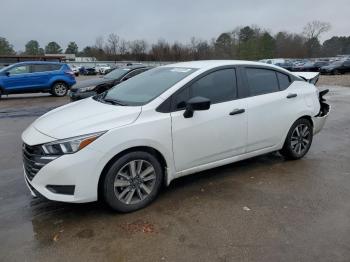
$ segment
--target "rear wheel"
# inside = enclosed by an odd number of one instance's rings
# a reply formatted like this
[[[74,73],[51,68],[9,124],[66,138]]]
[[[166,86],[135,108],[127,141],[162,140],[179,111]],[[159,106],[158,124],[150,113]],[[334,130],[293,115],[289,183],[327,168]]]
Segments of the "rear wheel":
[[[312,143],[313,137],[313,130],[312,125],[309,120],[302,118],[295,122],[289,131],[282,149],[280,152],[282,155],[288,159],[295,160],[299,159],[305,156],[309,150]]]
[[[52,87],[51,91],[50,93],[55,96],[60,97],[62,97],[66,95],[68,91],[68,85],[66,83],[62,82],[56,82]]]
[[[109,169],[104,180],[103,186],[104,198],[107,204],[113,209],[120,212],[131,212],[142,208],[148,205],[155,199],[159,192],[162,184],[163,176],[163,170],[157,158],[146,152],[139,151],[129,153],[117,159]]]

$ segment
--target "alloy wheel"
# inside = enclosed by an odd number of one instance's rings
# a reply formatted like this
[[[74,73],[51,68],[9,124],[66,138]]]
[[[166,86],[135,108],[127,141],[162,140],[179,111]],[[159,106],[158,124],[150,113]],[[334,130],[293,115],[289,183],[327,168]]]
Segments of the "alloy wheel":
[[[297,155],[301,155],[305,152],[307,151],[311,141],[311,134],[310,130],[308,126],[304,124],[299,124],[301,125],[297,125],[293,131],[291,138],[291,148]]]
[[[66,94],[67,90],[66,86],[64,85],[65,84],[59,83],[55,85],[55,91],[56,95],[60,96],[64,96]]]
[[[151,163],[145,160],[132,160],[124,165],[118,172],[114,180],[114,192],[118,200],[128,205],[132,204],[136,204],[144,200],[149,196],[153,189],[155,185],[156,179],[156,175],[155,170]]]

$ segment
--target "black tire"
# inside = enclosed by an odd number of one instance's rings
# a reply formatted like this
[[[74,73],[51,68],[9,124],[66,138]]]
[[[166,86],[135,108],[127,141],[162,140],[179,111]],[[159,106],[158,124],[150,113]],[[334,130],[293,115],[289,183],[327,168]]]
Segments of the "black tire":
[[[341,75],[340,71],[336,69],[336,70],[333,71],[333,75]]]
[[[3,92],[1,88],[0,89],[0,101],[1,99]]]
[[[312,143],[313,137],[313,128],[311,123],[308,119],[303,118],[299,119],[293,124],[288,133],[283,147],[280,153],[287,159],[292,160],[296,160],[300,159],[306,155],[310,148]],[[298,127],[298,132],[297,130]]]
[[[163,169],[156,157],[149,153],[141,151],[137,151],[135,152],[131,152],[117,159],[111,166],[107,172],[103,182],[103,193],[105,202],[114,210],[125,213],[135,211],[145,207],[155,200],[159,193],[163,180]],[[134,166],[135,174],[134,178],[131,178],[132,174],[132,165]],[[152,170],[152,167],[154,171],[143,177],[143,175]],[[154,177],[153,181],[149,178]],[[142,165],[139,171],[139,165]],[[142,181],[147,179],[149,181]]]
[[[51,89],[50,93],[55,96],[58,97],[62,97],[66,95],[69,89],[67,84],[63,82],[57,82],[55,83],[54,83]]]

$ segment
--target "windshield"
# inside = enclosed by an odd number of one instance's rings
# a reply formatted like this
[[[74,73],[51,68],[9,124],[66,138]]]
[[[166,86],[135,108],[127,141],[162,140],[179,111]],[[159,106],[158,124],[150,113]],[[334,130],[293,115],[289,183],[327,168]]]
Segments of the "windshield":
[[[331,66],[339,66],[343,64],[343,61],[336,61],[332,63],[331,62]]]
[[[130,79],[109,90],[103,99],[119,101],[124,105],[136,106],[137,105],[143,105],[149,102],[158,96],[178,82],[193,73],[196,69],[189,68],[159,67],[160,68],[155,68],[145,72]]]
[[[7,66],[3,68],[0,69],[0,72],[2,72],[6,70],[11,68],[12,66],[13,65],[8,65],[10,66]]]
[[[121,77],[126,74],[126,73],[130,71],[130,68],[119,68],[117,69],[116,69],[105,75],[104,78],[113,79],[117,79]]]

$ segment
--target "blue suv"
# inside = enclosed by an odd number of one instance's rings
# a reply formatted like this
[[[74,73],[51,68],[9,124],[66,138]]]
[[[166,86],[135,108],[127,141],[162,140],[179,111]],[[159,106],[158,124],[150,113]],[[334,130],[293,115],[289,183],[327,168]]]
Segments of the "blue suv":
[[[75,77],[73,72],[67,64],[54,62],[43,62],[38,61],[34,62],[22,62],[11,65],[0,70],[0,99],[2,94],[14,94],[25,93],[44,92],[48,92],[55,96],[61,97],[66,95],[70,87],[76,83]]]

